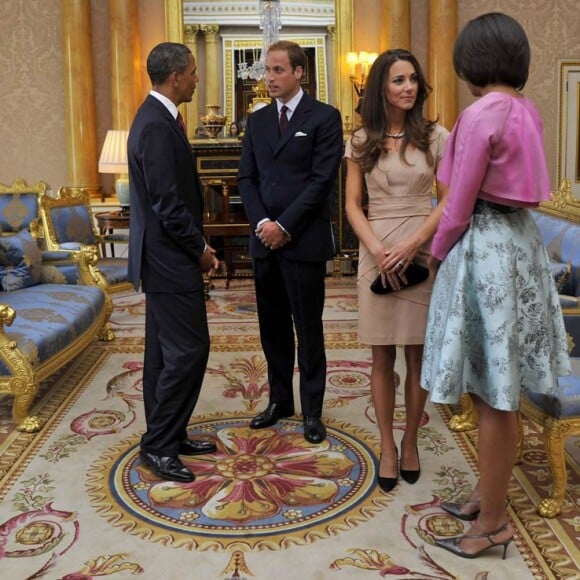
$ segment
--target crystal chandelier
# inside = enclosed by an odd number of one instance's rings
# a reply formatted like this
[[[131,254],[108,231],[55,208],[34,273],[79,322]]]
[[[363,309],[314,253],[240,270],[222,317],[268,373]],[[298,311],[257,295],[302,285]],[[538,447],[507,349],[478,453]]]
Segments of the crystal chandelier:
[[[259,0],[259,7],[260,23],[259,27],[262,31],[262,46],[259,59],[255,58],[250,66],[247,62],[239,62],[237,76],[242,79],[247,80],[248,78],[259,82],[264,81],[266,56],[269,46],[279,40],[279,32],[281,28],[280,13],[280,0]]]

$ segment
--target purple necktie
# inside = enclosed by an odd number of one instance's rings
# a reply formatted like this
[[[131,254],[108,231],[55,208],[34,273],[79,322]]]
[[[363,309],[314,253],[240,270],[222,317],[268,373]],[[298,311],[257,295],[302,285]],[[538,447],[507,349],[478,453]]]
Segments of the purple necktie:
[[[179,111],[176,120],[179,126],[183,132],[186,137],[187,137],[187,133],[184,121],[182,116],[180,112]]]
[[[287,114],[288,108],[285,104],[281,108],[279,120],[279,124],[280,134],[283,135],[288,125],[288,119]]]

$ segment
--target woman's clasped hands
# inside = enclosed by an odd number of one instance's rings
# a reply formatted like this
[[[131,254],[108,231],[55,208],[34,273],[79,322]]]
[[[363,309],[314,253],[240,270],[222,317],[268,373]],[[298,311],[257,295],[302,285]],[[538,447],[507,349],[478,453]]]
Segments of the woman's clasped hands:
[[[395,291],[401,290],[409,283],[405,273],[409,265],[412,261],[416,253],[417,249],[414,245],[405,243],[406,244],[398,244],[392,248],[386,250],[382,247],[375,253],[375,257],[381,276],[384,288],[388,285]]]

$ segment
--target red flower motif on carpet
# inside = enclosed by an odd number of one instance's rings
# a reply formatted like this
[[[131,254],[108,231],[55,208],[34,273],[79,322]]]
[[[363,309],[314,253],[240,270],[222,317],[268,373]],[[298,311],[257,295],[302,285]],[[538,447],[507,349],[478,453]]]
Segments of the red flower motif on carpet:
[[[328,441],[316,446],[307,443],[301,433],[291,432],[283,433],[277,428],[264,429],[257,432],[247,427],[233,427],[221,429],[218,433],[218,451],[214,454],[185,460],[197,477],[193,483],[161,482],[146,468],[137,466],[141,479],[151,483],[148,494],[150,503],[160,508],[192,509],[201,506],[202,512],[209,518],[243,524],[265,520],[288,510],[288,517],[298,517],[302,508],[332,503],[339,490],[338,479],[347,477],[354,465],[353,461],[340,451],[332,450]]]

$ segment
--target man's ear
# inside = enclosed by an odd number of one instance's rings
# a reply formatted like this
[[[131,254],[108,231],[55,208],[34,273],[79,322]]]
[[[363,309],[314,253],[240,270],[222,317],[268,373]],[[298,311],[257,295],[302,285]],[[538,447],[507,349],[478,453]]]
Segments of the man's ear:
[[[300,65],[299,65],[294,69],[297,76],[297,78],[298,78],[302,79],[304,74],[304,70],[302,66]]]

